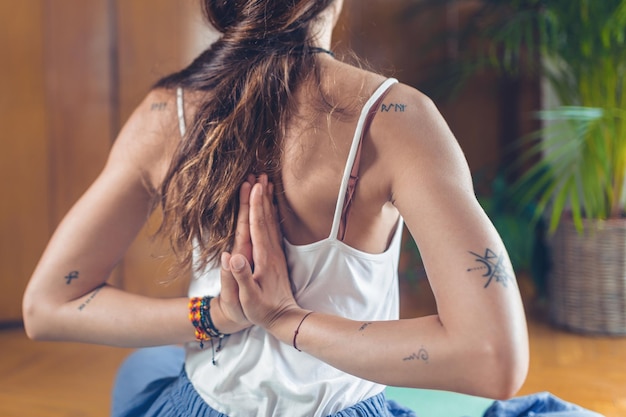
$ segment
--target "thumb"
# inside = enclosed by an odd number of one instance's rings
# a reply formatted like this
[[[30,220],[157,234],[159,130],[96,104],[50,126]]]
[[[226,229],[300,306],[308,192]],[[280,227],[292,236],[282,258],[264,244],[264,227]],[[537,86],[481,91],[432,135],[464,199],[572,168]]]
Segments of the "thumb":
[[[226,296],[229,300],[232,296],[232,298],[236,298],[238,293],[238,286],[236,281],[231,271],[230,262],[231,256],[228,252],[223,252],[221,258],[221,269],[220,273],[222,294]]]
[[[242,272],[244,269],[247,263],[247,261],[244,256],[240,255],[236,255],[231,257],[230,264],[231,270],[238,272]]]
[[[247,317],[248,313],[246,306],[254,300],[257,292],[258,288],[254,283],[251,267],[245,256],[241,255],[233,255],[230,260],[230,266],[231,272],[239,287],[239,300],[243,309],[244,313]]]
[[[245,256],[238,254],[230,256],[230,269],[237,282],[241,284],[246,284],[247,282],[252,280],[252,271],[249,263]]]

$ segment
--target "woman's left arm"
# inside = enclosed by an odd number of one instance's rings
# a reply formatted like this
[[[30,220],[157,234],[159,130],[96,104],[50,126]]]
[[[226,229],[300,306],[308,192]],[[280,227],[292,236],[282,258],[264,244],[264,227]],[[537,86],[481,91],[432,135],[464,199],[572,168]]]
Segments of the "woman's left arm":
[[[458,328],[454,320],[445,326],[440,315],[389,321],[367,322],[350,320],[337,316],[308,311],[299,307],[292,294],[288,272],[277,229],[266,190],[259,183],[251,190],[250,223],[253,247],[254,273],[244,256],[233,255],[230,260],[230,268],[239,285],[239,295],[245,315],[251,322],[264,328],[278,339],[339,369],[362,378],[387,385],[446,390],[491,398],[508,398],[517,392],[526,375],[527,355],[525,328],[513,328],[501,335],[501,340],[494,340],[491,335],[499,331],[498,320],[513,322],[513,326],[524,326],[510,317],[495,318],[495,322],[485,321],[480,330]],[[456,316],[468,313],[459,305]],[[510,302],[517,303],[514,293]],[[510,346],[517,341],[520,346]]]
[[[231,268],[239,284],[239,295],[246,317],[252,322],[265,328],[277,338],[345,372],[383,384],[446,390],[494,398],[506,398],[515,394],[525,379],[528,363],[528,342],[524,313],[515,278],[506,251],[495,229],[476,201],[465,161],[452,135],[432,104],[417,99],[411,107],[422,106],[413,126],[391,121],[387,127],[390,134],[402,138],[390,159],[390,170],[397,169],[394,185],[394,200],[422,251],[430,282],[437,300],[438,315],[383,322],[361,322],[315,312],[304,319],[308,312],[297,305],[291,293],[288,273],[269,194],[262,184],[254,185],[250,199],[250,223],[253,248],[254,274],[243,257],[232,256]]]

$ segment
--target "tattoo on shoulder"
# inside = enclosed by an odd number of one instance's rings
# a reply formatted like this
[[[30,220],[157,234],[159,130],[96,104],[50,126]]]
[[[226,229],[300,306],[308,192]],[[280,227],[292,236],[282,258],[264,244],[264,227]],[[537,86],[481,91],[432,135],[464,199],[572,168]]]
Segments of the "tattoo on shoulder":
[[[508,258],[502,253],[498,254],[491,249],[487,248],[483,254],[476,253],[471,251],[469,253],[474,257],[474,261],[480,265],[468,268],[467,271],[471,273],[477,271],[482,273],[482,277],[487,278],[483,288],[486,288],[493,282],[499,283],[505,287],[508,287],[509,283],[514,280],[514,274]]]
[[[153,104],[152,102],[150,109],[153,111],[160,111],[164,110],[167,106],[167,102],[154,102]]]
[[[408,356],[403,358],[402,360],[406,362],[411,361],[419,361],[423,362],[427,364],[429,363],[429,354],[427,350],[422,346],[418,351],[419,352],[414,352]]]
[[[72,280],[80,278],[79,277],[79,271],[71,271],[63,278],[66,280],[66,284],[69,285],[72,283]]]
[[[81,311],[91,302],[102,289],[105,285],[103,284],[95,289],[83,302],[79,305],[78,310]]]
[[[364,322],[358,330],[361,332],[365,330],[368,326],[372,324],[372,322],[366,322],[365,324]]]
[[[406,111],[407,105],[406,104],[398,103],[390,103],[386,104],[384,102],[381,106],[381,111],[382,113],[393,112],[398,112],[402,113]]]

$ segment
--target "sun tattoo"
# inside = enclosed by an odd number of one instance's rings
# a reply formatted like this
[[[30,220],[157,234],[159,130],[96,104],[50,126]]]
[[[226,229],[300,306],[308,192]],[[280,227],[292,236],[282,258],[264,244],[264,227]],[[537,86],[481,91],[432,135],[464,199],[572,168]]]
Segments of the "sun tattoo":
[[[467,269],[467,272],[479,271],[483,272],[482,277],[488,278],[483,288],[486,288],[494,281],[501,284],[506,288],[514,279],[514,275],[508,259],[503,253],[497,254],[492,249],[486,248],[484,255],[481,255],[471,251],[468,252],[475,257],[474,261],[480,264],[479,266]]]

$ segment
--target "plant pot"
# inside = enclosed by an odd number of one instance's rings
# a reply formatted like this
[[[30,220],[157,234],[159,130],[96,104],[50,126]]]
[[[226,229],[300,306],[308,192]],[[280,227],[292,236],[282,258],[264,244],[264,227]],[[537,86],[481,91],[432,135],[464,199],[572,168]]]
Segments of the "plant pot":
[[[606,335],[626,335],[626,219],[596,220],[585,220],[585,233],[578,233],[571,219],[564,217],[551,241],[553,262],[548,281],[548,290],[551,320],[555,324],[577,332]]]

